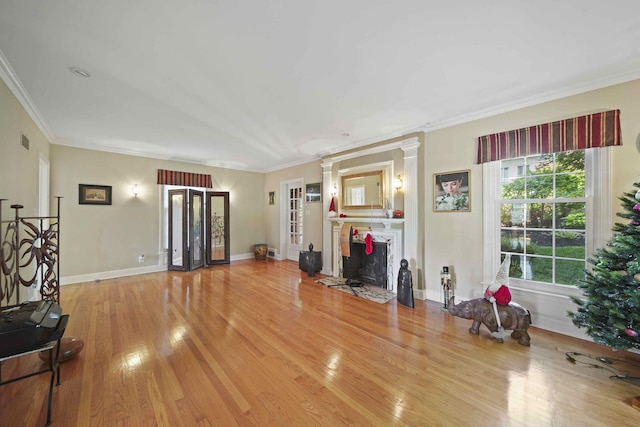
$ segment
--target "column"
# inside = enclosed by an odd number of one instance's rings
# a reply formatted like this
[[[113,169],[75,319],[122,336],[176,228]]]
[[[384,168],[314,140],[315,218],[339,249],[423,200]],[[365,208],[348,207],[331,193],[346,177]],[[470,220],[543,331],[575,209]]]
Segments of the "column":
[[[328,218],[327,214],[328,214],[331,198],[331,191],[333,191],[332,172],[333,161],[325,161],[320,165],[323,169],[323,214],[323,229],[322,238],[323,242],[322,249],[323,268],[321,272],[322,274],[336,276],[333,273],[333,268],[337,268],[337,266],[333,266],[332,259],[332,231],[333,223]]]

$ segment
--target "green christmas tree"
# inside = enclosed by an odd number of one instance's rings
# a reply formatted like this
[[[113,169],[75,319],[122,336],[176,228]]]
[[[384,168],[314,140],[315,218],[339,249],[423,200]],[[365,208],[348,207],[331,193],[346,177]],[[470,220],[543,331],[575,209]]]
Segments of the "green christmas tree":
[[[572,297],[573,302],[579,306],[577,312],[568,313],[577,327],[586,328],[586,333],[592,337],[596,343],[603,344],[615,349],[640,348],[640,181],[634,184],[636,191],[625,193],[619,198],[625,211],[617,214],[620,217],[627,219],[627,224],[617,223],[613,226],[614,236],[604,248],[597,249],[589,262],[593,267],[592,271],[587,271],[584,281],[577,285],[583,290],[584,299]]]

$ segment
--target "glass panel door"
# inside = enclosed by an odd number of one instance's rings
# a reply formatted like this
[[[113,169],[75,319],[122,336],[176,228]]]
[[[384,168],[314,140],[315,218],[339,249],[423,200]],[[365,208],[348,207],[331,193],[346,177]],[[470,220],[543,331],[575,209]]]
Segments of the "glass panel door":
[[[187,232],[186,189],[181,189],[177,190],[169,190],[168,219],[169,230],[168,234],[169,238],[168,247],[168,269],[173,270],[186,271],[188,268],[188,258],[186,258],[187,250]]]
[[[206,192],[207,202],[207,212],[206,216],[207,220],[208,237],[207,248],[207,265],[220,264],[230,264],[229,217],[229,192]]]
[[[193,270],[204,266],[204,241],[205,237],[204,230],[204,199],[202,191],[194,190],[189,189],[189,234],[188,239],[190,252],[190,266],[189,270]]]
[[[298,260],[300,251],[302,250],[303,238],[303,195],[302,182],[288,185],[288,206],[287,213],[288,227],[287,250],[287,258],[291,260]]]

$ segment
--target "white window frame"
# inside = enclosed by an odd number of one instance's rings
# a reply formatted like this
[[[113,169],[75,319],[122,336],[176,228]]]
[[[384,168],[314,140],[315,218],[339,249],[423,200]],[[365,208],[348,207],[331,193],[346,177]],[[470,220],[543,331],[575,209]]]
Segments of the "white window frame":
[[[586,242],[587,259],[591,257],[594,250],[604,246],[612,238],[611,177],[611,147],[585,149],[585,189],[587,216],[586,233],[585,244]],[[500,255],[501,251],[500,240],[501,161],[483,163],[483,285],[490,283],[495,277],[500,264]],[[532,292],[570,296],[578,296],[582,293],[578,287],[556,284],[551,284],[511,278],[509,287],[526,292]]]

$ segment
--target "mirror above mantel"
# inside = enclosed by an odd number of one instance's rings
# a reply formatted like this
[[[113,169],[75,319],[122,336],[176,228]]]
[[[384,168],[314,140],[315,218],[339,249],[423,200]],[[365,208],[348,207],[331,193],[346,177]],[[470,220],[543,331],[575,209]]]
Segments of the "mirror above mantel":
[[[386,211],[393,208],[392,178],[393,174],[393,160],[384,162],[372,163],[360,166],[340,169],[338,176],[340,187],[338,193],[341,212],[354,216],[386,216]]]
[[[341,175],[342,201],[342,205],[343,209],[380,209],[384,208],[383,204],[384,196],[384,175],[382,169],[373,171],[346,175]]]

